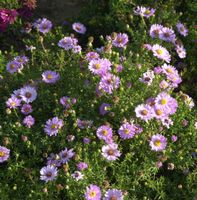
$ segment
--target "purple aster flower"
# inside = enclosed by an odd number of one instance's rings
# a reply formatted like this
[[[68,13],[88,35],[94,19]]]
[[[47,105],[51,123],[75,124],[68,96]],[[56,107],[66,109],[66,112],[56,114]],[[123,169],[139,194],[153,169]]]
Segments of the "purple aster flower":
[[[167,50],[167,49],[157,44],[155,45],[153,45],[152,48],[153,55],[162,60],[166,61],[168,64],[171,60],[171,56]]]
[[[150,29],[149,33],[152,38],[158,38],[161,33],[161,32],[163,28],[163,26],[159,24],[153,24]]]
[[[88,168],[88,164],[84,162],[79,162],[77,165],[77,169],[81,171]]]
[[[50,181],[54,181],[52,180],[56,179],[57,175],[58,175],[58,171],[57,168],[51,165],[47,165],[49,166],[43,167],[40,171],[40,179],[46,182]]]
[[[119,150],[118,149],[118,145],[114,143],[110,143],[112,144],[104,145],[102,148],[102,152],[103,158],[104,156],[107,160],[112,161],[116,160],[119,156],[120,157],[121,154]]]
[[[163,135],[157,134],[152,136],[149,144],[152,150],[155,151],[162,151],[166,148],[167,142],[167,140]]]
[[[20,64],[19,63],[15,61],[13,61],[9,62],[6,66],[6,70],[10,73],[12,74],[13,73],[18,72],[19,68],[20,68]]]
[[[129,36],[125,33],[118,33],[115,38],[115,39],[112,40],[112,44],[113,46],[122,48],[126,47],[126,46],[129,40],[128,37]]]
[[[139,78],[140,81],[148,85],[149,87],[151,85],[153,80],[155,77],[154,72],[152,70],[148,70],[148,71],[144,73],[142,78]]]
[[[17,98],[14,96],[13,96],[7,100],[6,103],[7,107],[15,109],[16,108],[20,106],[21,104],[21,100]]]
[[[106,140],[108,138],[112,138],[113,132],[112,133],[112,128],[111,127],[107,125],[102,125],[104,126],[100,126],[97,130],[96,134],[99,139]]]
[[[29,103],[34,101],[37,97],[37,93],[35,88],[30,86],[26,86],[22,88],[21,87],[20,94],[21,98],[24,102]]]
[[[186,49],[182,46],[176,46],[175,50],[176,50],[177,53],[180,58],[185,58],[186,56]]]
[[[29,60],[26,56],[18,56],[14,58],[14,62],[15,60],[18,64],[19,62],[19,65],[23,65],[27,63]]]
[[[169,87],[169,83],[167,81],[163,80],[162,80],[159,85],[161,89],[165,89]]]
[[[118,73],[122,72],[123,68],[124,67],[120,64],[116,65],[115,66],[115,71]]]
[[[77,181],[83,179],[84,175],[79,171],[76,171],[72,174],[70,175]]]
[[[89,128],[93,125],[93,121],[89,120],[83,120],[77,119],[77,126],[81,129]]]
[[[72,49],[74,54],[75,52],[76,54],[79,53],[81,53],[82,47],[80,45],[76,45],[72,47],[74,48]]]
[[[143,44],[143,48],[145,48],[145,49],[150,51],[151,49],[152,51],[152,46],[149,44]],[[141,67],[138,67],[139,70]]]
[[[63,127],[63,120],[58,118],[59,117],[55,117],[51,119],[50,119],[46,122],[44,130],[45,132],[46,133],[50,136],[57,136],[58,131]]]
[[[31,125],[32,127],[35,123],[35,119],[30,115],[29,115],[25,117],[23,121],[23,123],[26,127],[31,128]]]
[[[151,106],[142,104],[140,105],[138,105],[135,109],[136,117],[137,117],[143,120],[147,121],[153,118],[153,112]]]
[[[60,103],[67,109],[69,109],[71,106],[71,101],[70,97],[64,96],[60,98]]]
[[[167,129],[171,128],[169,127],[173,125],[173,121],[168,117],[163,118],[161,119],[162,125],[166,127]]]
[[[162,73],[162,69],[159,65],[158,67],[154,67],[154,73],[157,74],[161,74]]]
[[[122,139],[129,139],[134,137],[135,133],[135,127],[132,125],[128,123],[125,123],[119,128],[118,133]]]
[[[99,84],[99,89],[104,91],[110,94],[112,94],[114,89],[115,89],[119,88],[120,82],[120,78],[112,74],[108,73],[106,75],[102,76],[100,81]]]
[[[88,200],[101,200],[101,192],[100,188],[96,185],[92,185],[92,184],[88,187],[86,187],[85,199]]]
[[[171,140],[174,142],[176,142],[178,138],[176,135],[172,135]]]
[[[1,146],[0,147],[0,163],[1,163],[8,160],[8,159],[10,155],[10,150],[5,147]]]
[[[141,6],[137,6],[134,10],[134,14],[139,15],[143,17],[149,18],[150,17],[154,15],[155,11],[156,10],[152,8],[148,8]]]
[[[45,18],[41,19],[39,19],[34,23],[34,27],[38,29],[39,31],[40,32],[44,34],[49,32],[51,30],[52,26],[52,22]]]
[[[47,165],[52,165],[56,167],[60,167],[61,165],[61,160],[59,155],[52,153],[51,153],[49,157],[47,159]]]
[[[73,149],[69,149],[69,150],[66,148],[60,152],[59,155],[61,159],[61,163],[65,164],[66,163],[76,154],[73,152]]]
[[[31,113],[33,110],[31,105],[29,104],[24,104],[21,109],[21,112],[26,115]]]
[[[78,23],[73,23],[72,25],[73,31],[74,29],[77,33],[84,34],[85,34],[86,30],[86,28],[82,23],[76,22]]]
[[[111,189],[107,190],[103,199],[104,200],[123,200],[123,195],[121,190],[114,189]]]
[[[169,74],[168,76],[167,74],[167,79],[171,81],[172,83],[172,85],[174,88],[178,87],[178,86],[182,81],[181,77],[177,74]]]
[[[83,138],[83,143],[85,144],[89,144],[90,143],[90,139],[86,137]]]
[[[186,36],[188,35],[188,30],[183,24],[179,22],[179,24],[178,22],[176,26],[178,31],[181,35]]]
[[[155,99],[155,105],[158,106],[162,107],[163,108],[169,109],[171,107],[172,97],[168,94],[164,92],[163,92],[159,94],[158,94],[156,98]]]
[[[176,38],[176,36],[174,32],[171,28],[163,27],[160,34],[159,33],[159,38],[165,41],[170,42],[174,42]]]
[[[59,73],[54,71],[46,70],[48,71],[43,72],[42,75],[42,80],[46,83],[54,83],[58,81],[60,77]]]
[[[141,134],[139,133],[143,132],[143,128],[138,124],[134,124],[133,126],[135,130],[135,134]]]
[[[74,46],[76,46],[78,42],[79,41],[75,38],[69,37],[65,37],[58,42],[58,46],[65,49],[65,50],[69,50],[74,48]]]
[[[158,119],[162,120],[160,119],[165,118],[168,116],[169,111],[170,110],[165,108],[165,107],[158,106],[154,106],[153,113],[154,113],[154,117],[157,119]]]
[[[98,53],[94,52],[89,52],[87,53],[85,59],[86,57],[86,60],[90,62],[91,60],[95,60],[99,58],[100,57]]]
[[[167,75],[176,74],[178,74],[178,71],[175,69],[176,68],[171,65],[164,64],[160,67],[162,68],[162,72]]]
[[[103,116],[109,112],[110,108],[110,104],[104,103],[103,102],[99,108],[99,111],[100,115],[104,115]]]

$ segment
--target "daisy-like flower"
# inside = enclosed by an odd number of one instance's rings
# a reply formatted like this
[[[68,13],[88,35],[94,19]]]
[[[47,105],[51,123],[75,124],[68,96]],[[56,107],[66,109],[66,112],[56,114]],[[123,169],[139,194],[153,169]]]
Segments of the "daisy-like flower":
[[[121,154],[119,150],[118,149],[118,145],[114,143],[110,143],[112,144],[104,145],[102,148],[102,152],[103,158],[104,156],[107,160],[112,161],[116,160],[119,156],[120,157]]]
[[[76,171],[72,174],[70,175],[77,181],[83,179],[84,175],[79,171]]]
[[[59,73],[54,71],[46,70],[48,71],[43,72],[42,74],[42,78],[43,82],[48,83],[54,83],[58,81],[60,77]]]
[[[90,62],[91,60],[95,60],[99,58],[100,57],[98,53],[94,52],[88,52],[86,55],[86,60]]]
[[[161,66],[162,70],[163,73],[167,75],[176,74],[178,74],[178,72],[175,68],[175,67],[171,65],[167,65],[166,63]]]
[[[123,200],[123,195],[121,190],[114,189],[111,189],[107,190],[103,199],[104,200]]]
[[[31,128],[31,125],[32,127],[35,123],[35,119],[30,115],[29,115],[25,117],[23,121],[23,123],[26,127]]]
[[[107,125],[102,125],[104,126],[100,126],[97,130],[96,134],[98,138],[103,140],[107,140],[107,138],[112,138],[113,133],[112,132],[112,128],[111,127]]]
[[[153,24],[150,29],[149,33],[152,38],[158,38],[161,33],[161,32],[163,28],[163,26],[159,24]]]
[[[186,49],[182,46],[176,46],[175,50],[176,50],[177,53],[180,58],[185,58],[186,56]]]
[[[164,125],[167,129],[171,128],[169,127],[173,125],[173,121],[168,117],[164,118],[162,118],[161,120],[163,127]]]
[[[155,99],[155,105],[158,106],[168,109],[170,108],[171,104],[172,97],[168,94],[164,92],[163,92],[159,94],[158,94],[156,98]]]
[[[128,37],[129,36],[125,33],[118,33],[114,39],[112,41],[112,45],[116,47],[122,48],[126,47],[126,46],[129,40]]]
[[[179,74],[168,74],[167,77],[167,79],[171,81],[171,83],[172,81],[171,86],[175,88],[179,86],[178,85],[182,82],[181,76],[180,78]]]
[[[115,89],[119,88],[120,82],[120,81],[119,77],[116,76],[112,74],[108,73],[106,75],[102,76],[100,81],[99,84],[99,90],[102,90],[110,94],[112,94]]]
[[[149,144],[152,150],[155,151],[162,151],[166,148],[167,142],[167,140],[163,135],[157,134],[152,136]]]
[[[35,26],[38,30],[40,32],[44,34],[48,33],[51,29],[52,27],[52,22],[49,20],[45,18],[41,19],[38,19],[34,24],[34,28]]]
[[[22,88],[21,87],[20,94],[22,101],[26,102],[27,103],[33,102],[37,97],[37,93],[35,88],[30,86],[26,86]]]
[[[140,81],[148,85],[149,87],[151,85],[154,78],[155,78],[154,71],[150,70],[148,70],[148,71],[144,73],[142,78],[139,78]]]
[[[53,165],[49,165],[44,167],[40,170],[40,179],[46,182],[51,181],[52,181],[57,178],[58,172],[57,167],[54,167]]]
[[[165,27],[163,27],[159,35],[159,38],[165,41],[170,42],[174,42],[176,37],[176,36],[174,32],[171,28]]]
[[[132,125],[128,123],[123,124],[120,128],[119,127],[118,133],[122,139],[129,139],[134,137],[135,133],[135,127]]]
[[[12,73],[18,72],[18,71],[20,68],[20,64],[19,63],[15,61],[13,61],[9,62],[6,66],[6,69],[9,73],[14,74]]]
[[[69,50],[74,48],[74,46],[76,46],[78,42],[79,41],[75,38],[69,37],[65,37],[58,42],[58,46],[65,49],[65,50]]]
[[[21,112],[25,115],[30,114],[33,110],[31,105],[29,104],[24,104],[21,108]]]
[[[10,155],[10,150],[5,147],[1,146],[0,147],[0,163],[1,163],[8,160],[8,159]]]
[[[61,163],[65,164],[66,163],[76,154],[73,152],[73,149],[69,149],[69,150],[66,148],[60,152],[59,155],[61,159]]]
[[[82,23],[76,22],[77,23],[73,23],[72,25],[73,31],[74,29],[77,33],[84,34],[85,34],[86,30],[86,28]]]
[[[110,109],[110,104],[104,103],[103,102],[99,108],[99,111],[100,115],[104,116],[104,115],[108,113]]]
[[[63,120],[58,118],[59,117],[55,117],[51,119],[50,119],[46,122],[44,130],[47,135],[52,136],[56,136],[59,131],[63,126]]]
[[[162,80],[159,85],[161,89],[167,89],[169,87],[169,83],[167,81],[163,80]]]
[[[52,165],[56,167],[60,167],[61,165],[61,159],[59,155],[57,154],[51,153],[49,157],[47,159],[47,165]]]
[[[86,188],[85,199],[88,200],[101,200],[101,191],[99,187],[97,185],[93,185],[91,184],[90,186]]]
[[[84,162],[79,162],[77,165],[77,169],[81,171],[88,168],[88,164]]]
[[[183,24],[179,22],[179,24],[178,22],[176,26],[178,31],[181,35],[186,36],[188,35],[188,30]]]
[[[75,54],[80,53],[81,53],[82,47],[80,45],[76,45],[72,47],[74,48],[72,49],[74,53],[77,53]]]
[[[139,15],[143,17],[149,18],[150,17],[154,15],[155,11],[156,10],[152,8],[148,8],[141,6],[137,6],[134,10],[134,14]]]
[[[157,119],[161,119],[160,120],[167,117],[169,112],[169,109],[165,109],[164,107],[158,106],[154,106],[153,113],[154,113],[154,117]]]
[[[26,56],[18,56],[14,58],[14,62],[15,60],[18,64],[19,62],[19,65],[23,65],[27,63],[29,60]]]
[[[17,98],[14,96],[13,96],[7,100],[6,103],[7,107],[15,109],[16,108],[20,106],[21,104],[21,100]]]
[[[157,44],[155,45],[153,45],[152,48],[153,55],[162,60],[166,61],[168,64],[171,60],[171,56],[167,50],[167,49]]]
[[[153,118],[153,112],[151,106],[142,104],[140,105],[138,105],[135,109],[136,117],[137,117],[143,120],[147,121]]]

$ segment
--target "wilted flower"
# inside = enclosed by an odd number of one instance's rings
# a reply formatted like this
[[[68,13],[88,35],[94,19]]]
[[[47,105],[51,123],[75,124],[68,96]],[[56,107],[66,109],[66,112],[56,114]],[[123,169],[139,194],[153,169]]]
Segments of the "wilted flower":
[[[137,15],[141,15],[140,16],[148,18],[154,15],[155,11],[155,9],[151,8],[147,8],[142,6],[138,6],[134,9],[134,13]]]
[[[186,56],[186,49],[182,46],[176,46],[175,50],[176,50],[177,53],[180,58],[185,58]]]
[[[152,70],[148,70],[148,71],[144,73],[142,78],[139,78],[140,81],[147,84],[149,86],[150,86],[155,76],[153,71]]]
[[[176,142],[178,138],[176,135],[172,135],[171,140],[174,142]]]
[[[52,181],[57,177],[58,173],[58,172],[57,168],[52,165],[47,165],[49,166],[43,167],[40,171],[40,179],[46,182],[51,181]]]
[[[72,174],[70,175],[77,181],[83,179],[84,175],[79,171],[76,171]]]

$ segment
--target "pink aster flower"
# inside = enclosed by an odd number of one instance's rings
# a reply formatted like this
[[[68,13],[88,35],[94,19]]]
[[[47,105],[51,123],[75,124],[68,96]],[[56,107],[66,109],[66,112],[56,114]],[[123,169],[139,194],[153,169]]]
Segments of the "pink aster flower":
[[[143,17],[149,18],[150,17],[154,15],[155,11],[156,10],[152,8],[148,8],[141,6],[137,6],[134,10],[134,14],[139,15]]]
[[[136,130],[134,126],[128,123],[125,123],[119,128],[118,133],[122,139],[129,139],[134,137],[135,133]]]
[[[188,35],[188,30],[183,24],[179,22],[179,24],[178,22],[176,26],[178,30],[178,31],[181,35],[186,36]]]
[[[167,117],[169,112],[169,108],[167,109],[163,107],[159,106],[154,106],[153,113],[154,113],[154,117],[157,119],[161,119],[160,120]]]
[[[61,163],[64,164],[68,162],[75,154],[73,151],[73,149],[69,149],[69,150],[66,148],[60,152],[59,155],[61,159]]]
[[[153,116],[153,111],[151,107],[152,106],[142,104],[140,105],[138,105],[135,109],[136,117],[137,117],[145,121],[147,121],[153,118],[154,114]]]
[[[94,52],[89,52],[87,53],[85,59],[86,57],[86,60],[90,62],[91,60],[95,60],[99,58],[100,57],[98,53]]]
[[[96,185],[92,185],[92,184],[88,187],[86,187],[85,199],[88,200],[101,200],[101,192],[100,188]]]
[[[153,24],[150,29],[149,33],[152,38],[158,38],[161,33],[163,26],[159,24]]]
[[[7,107],[15,109],[16,108],[20,106],[21,104],[21,100],[17,98],[14,96],[13,96],[7,100],[6,103]]]
[[[81,171],[87,169],[88,168],[88,164],[84,162],[79,162],[77,165],[77,169]]]
[[[7,161],[10,156],[10,150],[5,147],[1,146],[0,147],[0,163],[5,162],[3,161]]]
[[[106,140],[109,138],[112,138],[113,132],[112,133],[112,128],[111,127],[107,125],[102,125],[104,126],[100,126],[97,130],[96,134],[99,139]]]
[[[155,45],[153,45],[152,48],[153,55],[158,58],[167,62],[168,64],[171,60],[171,56],[167,50],[167,49],[157,44]]]
[[[175,50],[176,50],[177,53],[180,58],[185,58],[186,56],[186,49],[182,46],[176,46]]]
[[[58,175],[58,171],[57,168],[51,165],[47,165],[49,166],[43,167],[40,171],[40,179],[46,182],[50,181],[54,181],[52,180],[56,179],[57,175]]]
[[[151,85],[153,80],[155,77],[154,72],[152,70],[148,70],[148,71],[144,73],[142,78],[139,78],[140,81],[148,85],[149,87]]]
[[[20,89],[20,96],[22,100],[23,101],[27,103],[30,103],[34,101],[37,97],[37,93],[35,88],[30,86],[26,86]]]
[[[116,47],[122,48],[126,47],[126,46],[129,40],[128,37],[129,36],[125,33],[118,33],[115,38],[115,39],[112,40],[112,45]]]
[[[174,42],[176,38],[176,36],[174,32],[171,28],[163,27],[159,35],[159,38],[165,41],[170,42]]]
[[[48,71],[43,72],[42,75],[42,80],[46,83],[54,83],[58,81],[60,77],[59,73],[54,71],[46,70]]]
[[[31,105],[29,104],[24,104],[21,108],[21,112],[26,115],[31,113],[33,110]]]
[[[166,63],[161,66],[162,70],[163,73],[167,75],[176,74],[178,74],[178,72],[175,68],[175,67],[171,65],[167,65]]]
[[[114,189],[111,189],[107,190],[103,199],[104,200],[123,200],[123,194],[121,190]]]
[[[172,135],[171,140],[174,142],[176,142],[178,138],[176,135]]]
[[[69,50],[74,48],[74,46],[77,46],[78,40],[75,38],[69,37],[65,37],[58,42],[58,46],[66,50]]]
[[[164,92],[163,92],[159,94],[158,94],[156,98],[155,99],[155,105],[158,106],[162,107],[163,108],[169,109],[171,107],[172,97],[168,94]]]
[[[76,171],[72,174],[70,175],[77,181],[83,179],[84,175],[79,171]]]
[[[102,152],[103,158],[104,156],[107,160],[112,161],[116,160],[119,156],[120,157],[121,154],[119,150],[118,149],[118,145],[114,143],[110,143],[112,144],[104,145],[102,148]]]
[[[161,120],[163,127],[164,125],[167,129],[171,128],[169,127],[173,125],[173,121],[168,117],[164,118],[162,118]]]
[[[25,117],[23,121],[23,123],[26,127],[31,128],[31,125],[32,127],[35,123],[35,119],[30,115],[29,115]]]
[[[82,23],[76,22],[78,23],[73,23],[72,25],[73,31],[74,29],[77,33],[84,34],[85,34],[86,30],[86,28]]]
[[[166,148],[167,142],[167,140],[163,135],[157,134],[152,136],[149,144],[152,150],[155,151],[162,151]]]
[[[160,88],[163,89],[167,89],[169,87],[169,83],[167,81],[163,80],[162,80],[159,85]]]

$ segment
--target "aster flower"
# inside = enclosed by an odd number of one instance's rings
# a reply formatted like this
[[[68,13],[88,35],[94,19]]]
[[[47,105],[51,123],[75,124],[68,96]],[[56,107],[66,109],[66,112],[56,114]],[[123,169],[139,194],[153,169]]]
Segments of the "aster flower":
[[[24,104],[21,108],[21,112],[26,115],[31,113],[33,110],[31,105],[29,104]]]
[[[84,34],[85,34],[86,30],[86,28],[82,23],[76,22],[78,23],[73,23],[72,25],[73,31],[74,29],[77,33]]]
[[[160,36],[158,35],[160,35],[163,28],[163,26],[159,24],[153,24],[150,29],[149,33],[152,38],[156,38]]]
[[[81,129],[89,128],[93,125],[93,121],[91,120],[83,120],[77,119],[77,126]]]
[[[84,175],[79,171],[76,171],[72,174],[70,175],[77,181],[83,179]]]
[[[153,113],[154,113],[154,117],[157,119],[158,119],[162,120],[160,119],[165,118],[168,116],[169,110],[164,108],[165,107],[158,106],[154,106]]]
[[[44,130],[45,132],[46,133],[50,136],[57,136],[57,134],[59,131],[63,126],[63,120],[58,118],[59,117],[55,117],[51,119],[50,119],[46,122]]]
[[[119,128],[118,133],[122,139],[128,139],[133,138],[135,134],[135,130],[134,126],[128,123],[125,123]]]
[[[171,81],[171,83],[172,81],[171,86],[175,88],[178,87],[178,86],[182,81],[181,77],[177,74],[168,74],[167,77],[167,79]]]
[[[20,64],[19,63],[15,61],[13,61],[9,62],[6,66],[6,70],[10,73],[12,74],[13,73],[18,72],[18,71],[20,68]]]
[[[133,124],[133,126],[135,130],[135,134],[141,134],[139,133],[143,132],[143,128],[138,124]]]
[[[42,73],[42,80],[46,83],[54,83],[58,81],[60,77],[60,74],[57,72],[48,70]]]
[[[140,81],[147,84],[149,86],[150,86],[152,82],[155,77],[154,72],[152,70],[148,70],[148,71],[144,73],[142,78],[139,78]]]
[[[32,127],[35,123],[35,119],[30,115],[29,115],[25,117],[23,121],[23,123],[26,127],[31,128],[31,125]]]
[[[108,113],[110,109],[110,104],[104,103],[103,102],[99,108],[99,111],[100,115],[104,116],[104,115]]]
[[[123,200],[123,195],[121,190],[114,189],[111,189],[107,190],[103,199],[104,200]]]
[[[77,53],[75,54],[80,53],[81,53],[82,47],[80,45],[77,45],[73,46],[73,50],[72,48],[73,53]]]
[[[171,140],[174,142],[176,142],[178,138],[176,135],[172,135]]]
[[[171,65],[167,65],[166,63],[161,66],[162,70],[163,73],[167,75],[176,74],[178,74],[178,72],[175,68],[175,67]]]
[[[110,143],[112,144],[104,145],[102,148],[102,152],[103,158],[104,156],[107,160],[112,161],[116,160],[119,156],[120,157],[121,154],[119,150],[118,149],[118,145],[114,143]]]
[[[100,126],[97,130],[96,134],[99,139],[106,140],[108,138],[112,138],[113,133],[112,132],[112,128],[111,127],[107,125],[102,125],[104,126]]]
[[[165,89],[169,87],[169,83],[167,81],[163,80],[162,80],[159,85],[159,86],[161,89]]]
[[[180,58],[185,58],[186,56],[186,49],[182,46],[176,46],[175,50],[176,50],[177,53]]]
[[[162,151],[166,148],[167,142],[167,140],[163,135],[157,134],[152,136],[149,144],[152,150],[155,151]]]
[[[143,120],[147,121],[153,118],[153,112],[151,106],[142,104],[140,105],[138,105],[135,109],[136,117],[141,118]]]
[[[90,139],[86,137],[83,138],[83,143],[85,144],[89,144],[90,143]]]
[[[134,14],[139,15],[143,17],[149,18],[150,17],[154,15],[155,11],[156,10],[152,8],[148,8],[141,6],[137,6],[134,10]]]
[[[81,171],[88,168],[88,164],[84,162],[79,162],[77,165],[77,169]]]
[[[7,161],[10,156],[10,150],[5,147],[1,146],[0,147],[0,163],[5,162],[3,161]]]
[[[158,106],[168,109],[171,107],[172,97],[168,94],[164,92],[163,92],[159,94],[158,94],[156,98],[155,99],[155,105]]]
[[[119,77],[116,76],[112,74],[108,73],[106,75],[102,76],[100,81],[99,84],[99,90],[102,90],[110,94],[111,94],[114,92],[112,91],[118,88],[120,84],[120,80]]]
[[[163,127],[164,125],[167,129],[171,128],[169,127],[173,125],[173,121],[168,117],[164,118],[162,118],[161,120]]]
[[[47,165],[49,166],[43,167],[40,171],[40,179],[46,182],[50,181],[54,181],[52,180],[56,179],[57,175],[58,175],[58,171],[57,168],[51,165]]]
[[[66,163],[76,154],[73,152],[73,149],[69,149],[69,150],[66,148],[60,152],[59,155],[61,159],[61,163],[65,164]]]
[[[47,159],[47,165],[52,165],[56,167],[60,167],[61,165],[61,159],[59,155],[52,153],[51,153],[49,157]]]
[[[153,55],[162,60],[166,61],[168,64],[171,60],[171,56],[167,50],[167,49],[157,44],[155,45],[153,45],[152,48]]]
[[[32,25],[38,29],[38,31],[44,34],[48,33],[51,29],[52,27],[52,22],[45,18],[41,19],[39,19]]]
[[[67,109],[69,109],[71,106],[71,101],[70,97],[64,96],[60,98],[60,103]]]
[[[29,60],[26,56],[18,56],[14,58],[14,62],[15,60],[19,65],[23,65],[27,63]]]
[[[91,184],[90,186],[86,188],[85,199],[88,200],[101,200],[101,191],[99,187],[97,185],[93,185]]]
[[[26,86],[20,89],[20,94],[22,101],[26,102],[27,103],[33,102],[37,97],[37,93],[35,88],[30,86]]]
[[[85,59],[86,57],[86,60],[90,62],[91,60],[95,60],[99,58],[100,57],[98,53],[94,52],[89,52],[87,53]]]
[[[65,50],[69,50],[74,48],[74,46],[76,46],[78,42],[79,41],[75,38],[69,37],[65,37],[58,42],[58,46],[65,49]]]
[[[13,96],[7,100],[6,103],[7,107],[15,109],[16,108],[20,106],[21,104],[21,100],[17,98],[14,96]]]
[[[179,24],[178,22],[176,26],[178,31],[181,35],[186,36],[188,35],[188,30],[183,24],[179,22]]]
[[[171,28],[163,27],[159,35],[159,38],[165,41],[170,42],[174,42],[176,38],[176,36],[174,32]]]
[[[114,39],[112,41],[112,45],[116,47],[122,48],[126,47],[126,46],[129,40],[128,37],[129,36],[125,33],[118,33]]]

